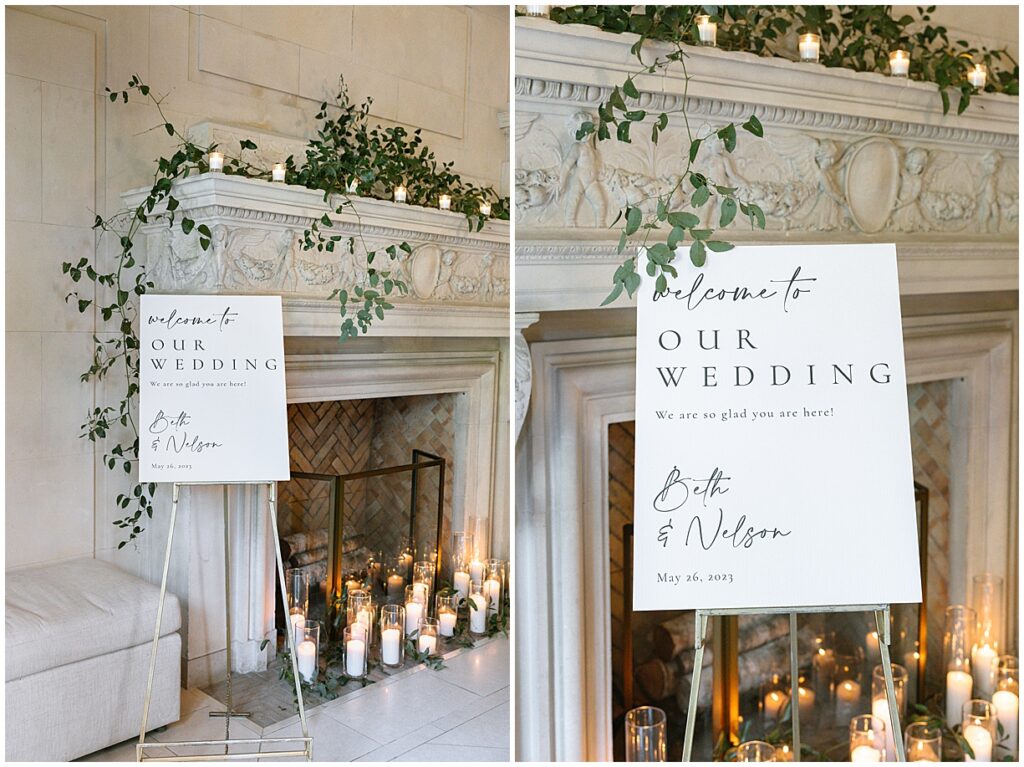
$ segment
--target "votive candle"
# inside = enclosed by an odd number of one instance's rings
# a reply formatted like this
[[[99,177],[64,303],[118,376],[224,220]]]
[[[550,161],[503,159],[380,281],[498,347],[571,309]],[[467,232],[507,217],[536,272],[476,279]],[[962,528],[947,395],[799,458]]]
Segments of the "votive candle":
[[[272,167],[272,181],[277,182],[285,182],[286,170],[284,163],[275,163]]]
[[[968,72],[967,78],[971,85],[980,90],[985,88],[987,79],[987,67],[983,64],[978,63],[974,65]]]
[[[487,202],[481,202],[479,206],[479,210],[481,215],[485,217],[490,216],[491,212],[491,203]]]
[[[438,201],[438,206],[440,210],[447,211],[451,209],[451,196],[447,194],[440,194]]]
[[[209,170],[212,172],[222,172],[224,167],[225,157],[224,153],[215,151],[209,153],[208,158]]]
[[[393,194],[393,198],[396,203],[405,203],[407,200],[407,188],[403,185],[399,185],[395,187]]]
[[[910,56],[909,52],[903,49],[898,49],[893,51],[889,55],[889,59],[890,75],[894,77],[905,77],[909,74]]]
[[[715,46],[717,38],[717,23],[712,21],[710,15],[698,15],[695,19],[698,32],[699,41],[702,46]]]
[[[798,43],[800,61],[808,63],[818,63],[820,55],[820,35],[813,33],[807,33],[800,36]]]

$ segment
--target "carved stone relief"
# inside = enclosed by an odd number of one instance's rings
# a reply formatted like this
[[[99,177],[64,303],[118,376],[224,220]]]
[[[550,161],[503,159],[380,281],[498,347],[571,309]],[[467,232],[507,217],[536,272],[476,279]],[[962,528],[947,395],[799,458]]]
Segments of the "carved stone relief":
[[[766,214],[769,229],[798,232],[857,231],[865,233],[892,232],[958,232],[1011,235],[1017,232],[1018,203],[1016,150],[916,144],[913,139],[858,135],[770,126],[764,139],[743,136],[734,153],[725,153],[717,139],[703,143],[694,167],[718,184],[736,187],[740,198],[758,204]],[[581,122],[594,119],[590,112],[578,109],[567,118],[560,114],[530,113],[518,139],[515,200],[519,223],[532,228],[607,227],[627,203],[653,212],[656,195],[675,184],[686,165],[689,141],[683,127],[670,126],[655,145],[643,131],[634,131],[630,145],[613,140],[598,142],[593,135],[577,141],[574,135]],[[718,218],[714,204],[707,204],[699,212],[708,226]],[[709,134],[714,123],[690,121],[700,136]],[[682,205],[690,185],[683,184],[672,205]]]

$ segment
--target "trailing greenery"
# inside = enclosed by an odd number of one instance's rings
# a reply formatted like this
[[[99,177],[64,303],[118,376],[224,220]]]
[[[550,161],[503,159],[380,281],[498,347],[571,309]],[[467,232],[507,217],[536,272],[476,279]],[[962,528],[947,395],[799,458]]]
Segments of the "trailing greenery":
[[[396,242],[371,250],[359,234],[350,237],[332,233],[338,215],[351,214],[359,221],[353,199],[358,196],[389,199],[395,186],[404,185],[412,204],[434,205],[442,192],[452,196],[452,209],[465,215],[469,230],[481,230],[487,218],[480,213],[481,204],[490,203],[492,217],[508,219],[509,203],[492,189],[469,184],[453,171],[452,163],[440,163],[424,143],[419,130],[410,132],[399,126],[385,128],[368,124],[372,99],[354,105],[343,80],[334,101],[321,103],[315,118],[320,122],[314,139],[309,140],[301,166],[293,156],[286,159],[286,182],[321,191],[331,211],[309,225],[302,238],[303,249],[332,253],[338,248],[365,255],[368,266],[363,284],[332,292],[328,299],[337,301],[341,319],[339,334],[342,341],[363,334],[391,308],[390,297],[407,294],[407,286],[389,267],[413,250],[407,242]],[[197,239],[200,249],[209,250],[213,236],[207,224],[197,222],[182,210],[174,192],[177,181],[209,171],[208,155],[215,150],[225,152],[224,174],[271,181],[271,170],[257,165],[251,152],[259,148],[253,140],[243,139],[234,153],[216,144],[200,145],[170,121],[162,108],[166,96],[158,96],[135,74],[123,90],[105,89],[112,104],[138,98],[154,107],[160,120],[151,130],[164,131],[173,142],[174,151],[167,157],[158,157],[149,193],[138,205],[104,217],[96,214],[93,227],[97,234],[97,255],[104,235],[115,241],[113,260],[84,257],[61,266],[73,283],[93,283],[94,297],[82,297],[74,290],[65,297],[81,312],[97,311],[108,330],[95,334],[92,364],[81,376],[82,382],[103,382],[115,376],[124,378],[116,404],[98,404],[87,416],[80,435],[94,442],[125,433],[103,454],[106,467],[131,475],[139,454],[139,433],[133,403],[139,389],[138,297],[156,287],[135,255],[135,243],[143,226],[159,222]],[[128,534],[117,546],[122,547],[143,532],[146,519],[152,519],[155,485],[135,483],[115,501],[127,515],[113,523]]]
[[[951,108],[951,95],[959,94],[958,113],[963,113],[977,89],[968,82],[967,73],[974,63],[983,63],[989,68],[985,92],[1019,95],[1019,67],[1006,48],[995,50],[974,46],[964,40],[951,40],[948,28],[931,20],[936,6],[917,7],[914,13],[894,17],[891,6],[878,5],[800,6],[763,6],[725,5],[719,6],[581,6],[551,8],[551,19],[559,23],[583,23],[614,32],[633,32],[648,39],[699,44],[694,15],[708,13],[717,24],[717,46],[724,50],[748,52],[763,56],[797,57],[789,32],[812,32],[821,35],[820,62],[826,66],[877,72],[887,72],[889,52],[898,49],[908,50],[911,56],[909,78],[938,85],[945,113]]]

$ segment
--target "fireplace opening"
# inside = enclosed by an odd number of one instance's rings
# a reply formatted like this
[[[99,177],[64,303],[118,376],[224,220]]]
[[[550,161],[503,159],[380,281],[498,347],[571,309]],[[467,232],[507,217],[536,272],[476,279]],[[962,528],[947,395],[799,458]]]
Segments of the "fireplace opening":
[[[634,453],[634,421],[608,425],[609,560],[613,752],[616,760],[624,759],[624,714],[631,708],[648,704],[666,710],[669,760],[680,759],[694,660],[694,611],[631,611],[631,590]],[[943,380],[907,386],[921,554],[924,565],[925,612],[916,605],[897,605],[893,607],[891,661],[906,668],[904,706],[931,698],[941,687],[943,610],[949,602],[949,543],[951,508],[961,481],[955,457],[962,447],[966,429],[956,421],[958,381]],[[699,697],[693,759],[722,758],[726,748],[724,732],[739,734],[741,740],[767,739],[784,748],[790,740],[789,618],[785,615],[752,615],[711,619]],[[874,623],[871,614],[802,615],[798,617],[799,698],[802,740],[827,761],[844,757],[847,726],[852,715],[872,712],[873,673],[880,660]]]

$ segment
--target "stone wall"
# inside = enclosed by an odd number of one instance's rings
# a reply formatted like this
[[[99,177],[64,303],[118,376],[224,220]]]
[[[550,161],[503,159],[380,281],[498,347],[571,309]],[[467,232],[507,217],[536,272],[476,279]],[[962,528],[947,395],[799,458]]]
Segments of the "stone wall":
[[[108,214],[121,207],[120,194],[151,179],[154,159],[170,147],[164,132],[147,130],[160,121],[152,107],[108,103],[103,88],[122,88],[135,72],[166,98],[167,119],[182,126],[211,121],[288,137],[309,135],[316,107],[344,73],[354,99],[374,95],[373,119],[423,128],[426,142],[466,177],[498,185],[507,171],[507,145],[498,114],[508,108],[508,9],[503,7],[145,7],[14,7],[6,10],[7,159],[7,354],[18,363],[7,367],[7,567],[92,555],[129,562],[134,546],[116,552],[121,533],[110,522],[120,515],[112,500],[125,484],[104,469],[92,444],[77,437],[88,409],[111,399],[110,392],[77,379],[90,363],[92,334],[104,329],[100,318],[63,303],[69,285],[60,273],[60,262],[93,255],[96,246],[90,228],[94,212]]]

